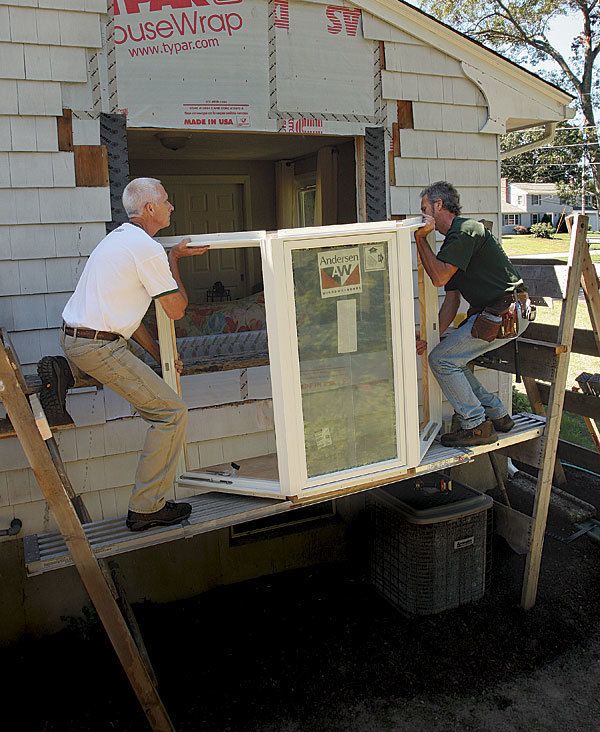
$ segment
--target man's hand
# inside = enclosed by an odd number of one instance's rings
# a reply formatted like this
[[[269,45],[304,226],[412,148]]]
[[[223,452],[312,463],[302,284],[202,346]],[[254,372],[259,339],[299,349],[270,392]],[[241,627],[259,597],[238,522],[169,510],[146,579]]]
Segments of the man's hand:
[[[169,255],[175,259],[179,259],[183,257],[193,256],[205,254],[209,249],[209,245],[189,247],[188,244],[192,241],[188,236],[182,240],[170,250]]]
[[[184,367],[184,365],[179,353],[177,353],[176,356],[174,363],[176,371],[180,375],[182,374]]]
[[[420,238],[424,239],[430,232],[435,230],[435,221],[433,217],[427,215],[423,215],[423,219],[424,225],[415,231],[415,238]]]
[[[426,353],[427,347],[427,342],[421,339],[419,330],[416,334],[416,349],[417,355],[421,356]]]

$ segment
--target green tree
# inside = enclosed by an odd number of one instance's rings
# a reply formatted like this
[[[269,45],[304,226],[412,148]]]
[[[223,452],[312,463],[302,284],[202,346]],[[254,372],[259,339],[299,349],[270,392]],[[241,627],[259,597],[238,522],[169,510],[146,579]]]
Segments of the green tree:
[[[513,182],[566,183],[576,186],[581,184],[581,160],[584,143],[581,128],[565,123],[558,127],[553,142],[523,154],[503,160],[501,166],[502,176]],[[539,130],[525,130],[506,134],[501,139],[501,150],[505,151],[532,142],[541,137],[543,133]]]
[[[540,68],[538,72],[552,82],[574,93],[578,102],[589,143],[587,150],[596,193],[600,193],[600,156],[594,106],[598,99],[600,89],[595,61],[600,51],[600,0],[490,0],[485,3],[474,0],[424,0],[423,7],[437,17],[485,45],[490,45],[505,55],[520,63],[526,63],[536,68],[547,62],[551,63],[553,71]],[[578,31],[572,41],[569,54],[563,54],[548,40],[547,31],[552,21],[574,14],[580,21]]]

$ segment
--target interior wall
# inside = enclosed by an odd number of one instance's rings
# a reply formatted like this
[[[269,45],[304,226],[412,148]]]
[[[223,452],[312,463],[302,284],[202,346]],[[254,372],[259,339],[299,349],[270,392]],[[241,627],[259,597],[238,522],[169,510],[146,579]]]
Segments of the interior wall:
[[[276,228],[275,204],[275,173],[274,162],[268,161],[243,160],[239,161],[224,161],[189,159],[175,160],[162,159],[158,160],[135,158],[130,160],[130,177],[146,176],[159,178],[163,176],[232,175],[246,175],[250,177],[251,215],[251,226],[253,230],[267,229],[272,230]]]

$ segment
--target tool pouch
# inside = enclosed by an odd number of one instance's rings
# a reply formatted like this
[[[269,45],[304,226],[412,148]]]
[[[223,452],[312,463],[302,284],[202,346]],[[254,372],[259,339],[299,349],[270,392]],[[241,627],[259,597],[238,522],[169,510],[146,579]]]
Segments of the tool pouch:
[[[497,301],[485,307],[479,314],[472,325],[471,335],[476,338],[491,342],[498,338],[509,338],[518,333],[517,322],[515,296],[511,293],[505,295]]]
[[[476,318],[472,326],[471,333],[472,337],[480,339],[488,342],[492,342],[498,337],[503,321],[502,317],[484,310]]]

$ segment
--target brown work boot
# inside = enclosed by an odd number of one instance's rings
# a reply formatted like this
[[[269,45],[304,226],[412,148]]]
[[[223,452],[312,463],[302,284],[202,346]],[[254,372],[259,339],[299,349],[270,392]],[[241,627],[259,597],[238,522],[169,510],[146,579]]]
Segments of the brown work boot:
[[[466,447],[491,444],[497,441],[498,437],[490,420],[486,420],[472,429],[460,429],[455,432],[451,432],[444,434],[441,438],[442,445],[452,447]]]
[[[143,531],[152,527],[159,526],[166,526],[179,523],[188,518],[193,507],[187,503],[178,503],[171,501],[166,501],[162,509],[156,512],[150,513],[140,513],[129,510],[126,522],[126,527],[132,531]]]
[[[492,419],[493,426],[496,431],[506,433],[510,431],[515,425],[514,421],[508,413],[502,417],[497,419]]]

